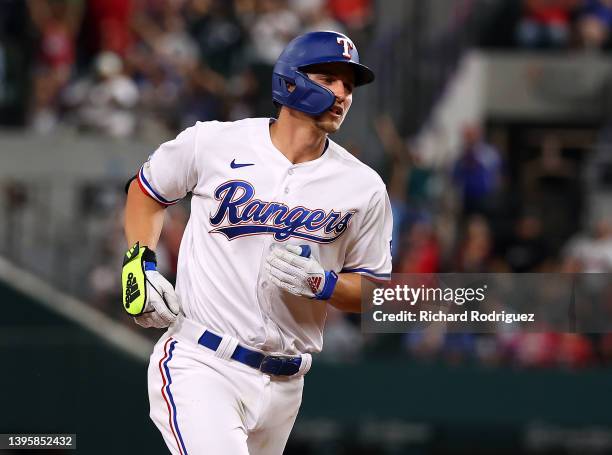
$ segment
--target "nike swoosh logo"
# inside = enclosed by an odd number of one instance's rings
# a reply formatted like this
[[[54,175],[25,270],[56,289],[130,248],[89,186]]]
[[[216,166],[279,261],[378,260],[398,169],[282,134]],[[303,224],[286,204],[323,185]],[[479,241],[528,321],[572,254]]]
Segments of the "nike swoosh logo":
[[[241,167],[251,166],[255,164],[256,163],[240,163],[240,164],[235,162],[235,158],[230,164],[230,166],[232,169],[243,168]]]

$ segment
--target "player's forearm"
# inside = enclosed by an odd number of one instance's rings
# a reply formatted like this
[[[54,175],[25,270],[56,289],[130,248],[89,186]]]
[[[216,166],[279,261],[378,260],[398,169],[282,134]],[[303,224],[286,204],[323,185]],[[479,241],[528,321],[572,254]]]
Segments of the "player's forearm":
[[[145,245],[154,250],[156,248],[163,225],[165,211],[164,207],[143,193],[135,179],[130,185],[127,198],[125,213],[125,221],[124,228],[127,241],[130,246],[134,244],[138,241],[141,245]]]
[[[338,275],[338,280],[332,296],[329,300],[328,303],[340,310],[346,312],[357,313],[361,313],[361,293],[362,279],[360,275],[355,273],[342,273]]]

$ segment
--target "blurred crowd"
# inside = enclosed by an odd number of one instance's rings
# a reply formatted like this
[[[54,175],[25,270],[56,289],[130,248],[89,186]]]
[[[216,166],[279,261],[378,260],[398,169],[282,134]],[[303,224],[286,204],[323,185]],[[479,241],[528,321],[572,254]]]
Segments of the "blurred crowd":
[[[158,137],[169,136],[199,120],[228,120],[272,113],[272,105],[269,99],[270,70],[280,52],[292,38],[302,32],[317,29],[331,29],[347,32],[357,41],[367,35],[372,15],[372,0],[29,0],[27,4],[34,34],[34,75],[30,124],[36,131],[46,133],[60,127],[97,132],[116,137],[139,135]]]
[[[608,0],[523,0],[522,15],[516,27],[515,35],[517,44],[525,48],[565,49],[570,47],[592,49],[609,49],[612,44],[611,38],[612,24],[612,1]]]
[[[312,28],[346,31],[356,42],[366,42],[373,25],[373,0],[29,0],[27,6],[35,38],[30,127],[43,134],[64,127],[116,137],[138,136],[156,139],[169,137],[198,120],[226,120],[274,114],[269,94],[271,65],[290,38]],[[583,163],[566,151],[552,133],[541,140],[537,152],[524,158],[520,171],[512,170],[507,147],[489,136],[481,124],[465,124],[460,147],[450,151],[447,164],[432,163],[418,147],[402,138],[392,118],[385,116],[375,119],[375,131],[386,154],[386,167],[378,169],[387,183],[394,217],[393,254],[394,273],[489,272],[612,272],[612,221],[603,217],[585,225],[578,215],[584,212],[577,197]],[[612,335],[550,334],[452,335],[431,331],[401,336],[363,336],[357,317],[329,310],[323,355],[333,358],[353,359],[367,353],[400,352],[412,359],[529,367],[586,367],[612,364]],[[520,20],[515,25],[515,41],[521,47],[556,49],[574,47],[605,50],[611,43],[612,0],[523,0]],[[95,263],[84,266],[87,299],[99,308],[133,325],[122,312],[118,265],[126,247],[120,220],[124,197],[121,184],[116,191],[92,191],[93,197],[103,198],[100,211],[83,217],[106,234],[95,255]],[[169,208],[158,252],[161,273],[174,280],[179,244],[188,217],[188,201]],[[5,195],[11,204],[24,198],[14,191]],[[96,207],[95,201],[88,201],[83,207]],[[142,333],[159,336],[151,330]]]
[[[510,175],[508,151],[488,141],[480,125],[466,124],[463,130],[463,139],[452,163],[443,170],[427,164],[417,149],[400,138],[390,118],[380,118],[376,128],[389,156],[389,190],[394,218],[394,273],[535,273],[542,272],[565,273],[612,273],[612,220],[603,216],[583,225],[577,220],[581,166],[578,158],[566,152],[555,134],[544,135],[533,158],[522,161],[518,180]],[[419,333],[407,334],[401,338],[402,350],[415,358],[447,361],[454,364],[475,363],[486,365],[509,365],[529,368],[548,367],[577,368],[612,364],[612,335],[591,335],[567,333],[500,333],[495,335],[447,334],[432,326]],[[602,295],[612,303],[612,294]]]

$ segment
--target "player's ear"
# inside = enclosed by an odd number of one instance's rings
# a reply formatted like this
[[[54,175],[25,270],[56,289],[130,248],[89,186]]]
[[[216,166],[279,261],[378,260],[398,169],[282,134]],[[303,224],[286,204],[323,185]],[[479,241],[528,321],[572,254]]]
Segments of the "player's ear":
[[[290,93],[294,91],[296,86],[295,85],[295,84],[285,81],[286,87],[287,89]]]

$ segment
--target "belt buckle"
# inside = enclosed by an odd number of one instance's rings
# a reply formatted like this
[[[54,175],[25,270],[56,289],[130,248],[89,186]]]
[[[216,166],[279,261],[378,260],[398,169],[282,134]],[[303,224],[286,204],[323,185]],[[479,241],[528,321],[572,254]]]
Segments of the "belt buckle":
[[[281,375],[291,376],[299,371],[299,364],[296,365],[296,361],[294,357],[276,356],[265,356],[260,365],[259,370],[264,373],[269,374],[276,375],[283,374]],[[290,370],[288,371],[282,371],[284,370]]]

